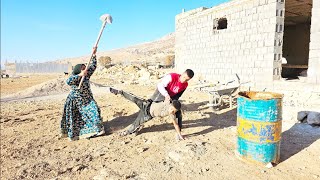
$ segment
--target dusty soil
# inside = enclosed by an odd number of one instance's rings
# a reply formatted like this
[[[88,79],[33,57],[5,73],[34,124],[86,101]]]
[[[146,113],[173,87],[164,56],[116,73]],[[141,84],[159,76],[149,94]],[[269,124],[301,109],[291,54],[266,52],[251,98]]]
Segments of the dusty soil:
[[[1,97],[10,94],[15,93],[21,91],[25,89],[41,83],[45,82],[49,80],[55,79],[61,75],[56,74],[52,75],[53,74],[44,74],[40,75],[36,74],[20,74],[21,77],[13,78],[1,78]]]
[[[320,156],[319,152],[320,146],[320,129],[304,124],[295,124],[294,119],[284,119],[281,149],[281,162],[272,169],[241,161],[235,156],[236,132],[236,109],[228,109],[214,113],[204,105],[207,103],[207,95],[200,92],[187,91],[182,98],[184,106],[184,124],[183,134],[187,135],[187,140],[176,142],[174,129],[167,119],[155,119],[147,123],[144,128],[137,136],[119,137],[117,133],[132,122],[138,109],[135,105],[121,97],[105,92],[97,94],[94,90],[95,97],[101,109],[107,135],[95,138],[70,142],[66,139],[59,139],[59,124],[61,119],[64,99],[68,94],[63,94],[57,98],[18,100],[1,103],[1,179],[305,179],[320,179]],[[129,91],[141,97],[147,98],[153,92],[155,85],[135,85],[119,84],[114,86]],[[12,89],[11,93],[16,92],[16,88],[25,88],[25,84],[20,83],[21,87],[17,84],[12,88],[7,88],[7,93]],[[289,111],[292,104],[284,102],[284,111]],[[100,79],[100,84],[104,81]],[[6,84],[1,84],[1,88]]]

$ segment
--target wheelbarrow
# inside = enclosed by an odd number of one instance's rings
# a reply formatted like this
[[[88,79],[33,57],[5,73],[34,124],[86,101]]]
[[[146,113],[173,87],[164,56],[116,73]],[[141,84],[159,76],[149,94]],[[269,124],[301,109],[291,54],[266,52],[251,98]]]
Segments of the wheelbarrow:
[[[218,110],[226,104],[229,104],[229,108],[231,108],[233,107],[233,103],[236,98],[237,94],[237,90],[239,89],[239,86],[235,87],[223,87],[214,89],[210,91],[208,91],[209,95],[209,103],[206,105],[209,107],[214,111]]]
[[[238,75],[236,74],[237,79],[224,83],[216,82],[218,83],[213,83],[201,84],[196,87],[197,88],[201,91],[207,92],[209,97],[209,103],[206,105],[209,107],[214,111],[220,110],[220,109],[226,105],[229,105],[229,108],[233,108],[233,104],[235,101],[237,96],[238,90],[239,89],[241,84],[245,84],[244,83],[240,83],[240,79]]]

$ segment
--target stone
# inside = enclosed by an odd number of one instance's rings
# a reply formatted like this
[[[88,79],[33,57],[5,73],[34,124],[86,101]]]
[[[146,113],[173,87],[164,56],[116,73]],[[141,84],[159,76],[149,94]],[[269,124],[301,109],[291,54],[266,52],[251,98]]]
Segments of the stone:
[[[320,176],[318,175],[313,175],[314,178],[319,178]]]
[[[100,157],[105,155],[105,153],[103,152],[99,152],[99,151],[95,153],[94,152],[93,157],[97,158],[95,157]]]
[[[72,168],[72,170],[73,172],[85,170],[84,169],[88,167],[82,164],[80,164]]]
[[[107,178],[105,176],[101,175],[97,175],[93,177],[93,180],[106,180]]]
[[[307,123],[311,125],[320,125],[320,113],[318,112],[309,112],[307,116]]]
[[[139,154],[144,152],[149,149],[147,148],[137,148],[137,151]]]
[[[124,176],[125,179],[136,179],[137,177],[137,173],[133,171],[132,173],[125,175]]]
[[[320,125],[320,112],[308,111],[300,111],[302,112],[298,112],[297,119],[299,121],[303,123],[307,123],[311,125]]]
[[[101,73],[103,74],[107,74],[108,73],[108,69],[106,68],[104,68]]]
[[[146,81],[150,79],[151,73],[145,69],[141,69],[138,73],[139,77],[139,81],[141,82]]]
[[[100,171],[100,175],[107,176],[109,176],[109,174],[108,170],[104,168],[105,169],[101,169]]]
[[[308,115],[307,111],[300,111],[302,112],[298,112],[297,119],[298,121],[303,122],[307,116]]]
[[[167,172],[168,172],[174,167],[170,166],[167,166],[166,171]]]
[[[268,168],[272,168],[273,166],[273,164],[271,163],[269,163],[265,166]]]
[[[208,167],[204,168],[203,167],[202,172],[207,172],[211,169]]]
[[[174,151],[170,151],[168,154],[168,157],[174,161],[177,162],[179,162],[181,159],[182,158],[180,154]]]
[[[121,145],[125,145],[129,143],[130,142],[125,141],[121,141],[120,143]]]

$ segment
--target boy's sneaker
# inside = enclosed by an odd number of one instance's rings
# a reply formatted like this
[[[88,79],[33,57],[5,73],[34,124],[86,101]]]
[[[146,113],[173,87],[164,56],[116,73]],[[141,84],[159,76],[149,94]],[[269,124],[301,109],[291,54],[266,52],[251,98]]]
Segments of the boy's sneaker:
[[[139,125],[135,131],[133,132],[135,136],[137,136],[139,132],[144,126],[143,125]]]
[[[127,130],[121,132],[120,131],[119,136],[126,136],[130,134]]]
[[[110,92],[116,95],[122,92],[120,91],[122,90],[118,90],[110,87]]]

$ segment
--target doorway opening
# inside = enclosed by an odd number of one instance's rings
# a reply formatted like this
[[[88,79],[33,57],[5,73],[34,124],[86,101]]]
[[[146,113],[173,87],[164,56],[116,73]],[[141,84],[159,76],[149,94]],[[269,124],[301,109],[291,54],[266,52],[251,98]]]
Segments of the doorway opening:
[[[307,76],[309,54],[310,32],[311,22],[312,0],[285,0],[285,13],[281,12],[277,12],[277,14],[284,16],[284,29],[282,49],[282,68],[281,77],[291,79],[296,79],[300,76]]]

